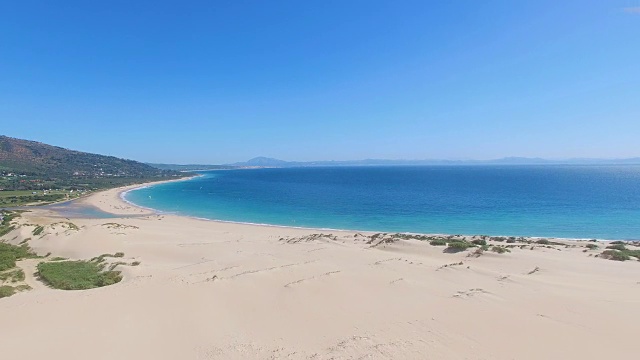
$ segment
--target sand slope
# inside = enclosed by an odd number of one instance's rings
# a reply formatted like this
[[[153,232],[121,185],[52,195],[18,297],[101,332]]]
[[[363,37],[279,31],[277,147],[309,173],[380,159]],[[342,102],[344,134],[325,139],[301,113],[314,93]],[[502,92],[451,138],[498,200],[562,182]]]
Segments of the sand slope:
[[[484,253],[481,257],[468,257],[469,251],[452,255],[421,241],[404,240],[372,247],[367,237],[350,232],[331,232],[335,237],[304,237],[321,231],[210,222],[174,216],[156,215],[121,202],[115,189],[82,200],[111,212],[137,216],[112,220],[68,219],[80,228],[72,231],[59,224],[45,227],[44,235],[30,240],[31,246],[39,252],[74,258],[90,258],[104,253],[125,252],[124,262],[141,261],[140,266],[120,266],[126,278],[114,286],[84,291],[62,291],[41,287],[0,300],[0,346],[6,359],[115,359],[525,359],[619,359],[636,357],[635,339],[640,317],[640,262],[614,262],[587,256],[598,251],[583,252],[585,243],[566,242],[573,247],[515,249],[509,254]],[[65,220],[39,209],[24,215],[24,221],[33,224],[53,224]],[[30,234],[26,229],[4,236],[16,242]]]

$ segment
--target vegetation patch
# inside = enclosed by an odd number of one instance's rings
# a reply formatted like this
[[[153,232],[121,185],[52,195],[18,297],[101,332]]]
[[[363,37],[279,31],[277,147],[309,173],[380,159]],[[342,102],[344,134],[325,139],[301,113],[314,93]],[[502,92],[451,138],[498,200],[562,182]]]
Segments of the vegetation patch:
[[[44,227],[40,225],[37,225],[32,232],[34,236],[38,236],[39,235],[44,231]]]
[[[114,270],[117,266],[122,265],[129,265],[129,264],[125,262],[119,261],[120,262],[111,263],[108,269],[110,271]]]
[[[53,224],[50,226],[60,225],[63,227],[68,229],[69,230],[78,231],[79,229],[79,227],[73,223],[69,222],[58,222]]]
[[[8,211],[4,210],[0,212],[0,237],[5,235],[15,229],[15,225],[12,225],[12,221],[16,218],[20,216],[20,213],[16,211]]]
[[[477,240],[472,240],[472,243],[477,245],[481,245],[482,246],[487,245],[487,244],[486,240],[482,239],[475,239]]]
[[[8,297],[14,295],[16,291],[14,287],[10,286],[0,286],[0,298]]]
[[[510,250],[504,247],[498,246],[493,246],[491,249],[492,252],[497,252],[495,253],[501,254],[509,252],[511,252]]]
[[[51,191],[47,192],[39,191],[33,192],[35,191],[2,191],[0,194],[0,206],[21,206],[29,204],[45,205],[46,204],[59,201],[66,199],[67,195],[62,191]]]
[[[447,245],[447,241],[444,239],[434,239],[429,242],[430,245],[435,246],[445,246]]]
[[[13,269],[13,270],[0,273],[0,280],[6,282],[12,282],[12,283],[24,281],[25,279],[25,274],[23,270],[21,269]]]
[[[124,253],[122,252],[118,252],[114,254],[103,254],[99,256],[93,258],[89,261],[94,262],[101,263],[105,261],[105,258],[109,257],[120,258],[124,257]]]
[[[6,283],[22,283],[25,279],[25,274],[23,270],[16,267],[16,261],[28,258],[38,258],[38,256],[25,244],[18,246],[6,243],[0,242],[0,283],[4,283],[4,285],[0,286],[0,298],[10,296],[19,291],[27,290],[29,287],[26,285],[11,286]]]
[[[623,261],[630,260],[630,256],[621,251],[617,250],[604,250],[599,256],[599,257],[610,260],[619,261]]]
[[[16,261],[27,258],[37,258],[38,256],[32,252],[29,246],[25,244],[18,246],[0,242],[0,271],[10,270],[16,266]]]
[[[454,241],[448,243],[448,247],[444,250],[447,252],[451,252],[452,253],[464,251],[471,247],[475,247],[477,245],[464,241]]]
[[[613,244],[606,247],[608,250],[606,250],[599,255],[599,257],[611,260],[619,261],[623,261],[630,260],[631,257],[634,257],[640,260],[640,250],[634,250],[628,249],[622,242],[618,242],[615,244]]]
[[[102,224],[102,226],[107,228],[110,229],[139,229],[139,226],[127,225],[116,223],[111,222],[109,223]]]
[[[461,266],[465,264],[461,261],[458,263],[446,264],[441,266],[437,269],[435,270],[438,270],[449,267],[456,266]]]
[[[587,243],[586,247],[591,250],[594,250],[599,248],[598,245],[594,244],[590,244],[592,243],[588,244]]]
[[[122,278],[120,271],[104,271],[104,264],[93,261],[62,261],[58,262],[41,262],[37,267],[40,278],[54,288],[65,290],[80,290],[106,286],[120,282]]]
[[[413,234],[409,234],[398,233],[391,235],[394,239],[395,238],[406,240],[428,240],[430,236],[425,235]]]

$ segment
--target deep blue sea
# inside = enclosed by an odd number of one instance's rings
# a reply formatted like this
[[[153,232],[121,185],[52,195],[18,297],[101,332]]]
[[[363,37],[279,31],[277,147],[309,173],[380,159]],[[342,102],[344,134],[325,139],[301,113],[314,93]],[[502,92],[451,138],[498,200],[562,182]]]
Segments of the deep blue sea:
[[[423,166],[419,167],[360,167],[249,169],[202,172],[203,176],[186,181],[160,184],[128,192],[124,197],[130,202],[159,211],[218,220],[303,227],[401,232],[557,237],[569,238],[640,239],[640,166]]]

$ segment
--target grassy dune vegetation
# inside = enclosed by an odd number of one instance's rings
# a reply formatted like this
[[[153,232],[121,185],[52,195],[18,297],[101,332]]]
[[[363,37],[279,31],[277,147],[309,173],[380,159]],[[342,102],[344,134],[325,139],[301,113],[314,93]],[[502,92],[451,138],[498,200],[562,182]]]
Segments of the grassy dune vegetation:
[[[17,292],[29,289],[29,286],[23,283],[25,279],[25,274],[23,270],[16,267],[16,261],[29,258],[37,258],[38,256],[25,244],[18,246],[1,242],[0,243],[0,298],[11,296]]]
[[[624,261],[631,260],[632,256],[640,260],[640,250],[634,250],[627,248],[624,243],[620,242],[612,242],[612,244],[607,247],[608,250],[603,251],[600,255],[600,257],[611,260],[620,261]]]
[[[38,256],[32,252],[28,245],[25,244],[18,246],[0,242],[0,271],[4,271],[12,269],[16,267],[16,261],[23,259],[30,258],[37,258]]]
[[[104,264],[96,261],[58,261],[56,262],[44,262],[37,265],[38,274],[42,280],[54,288],[65,290],[83,290],[115,284],[123,279],[119,271],[104,271]]]
[[[10,232],[14,229],[12,222],[15,218],[20,216],[20,213],[16,211],[8,211],[2,210],[4,211],[0,211],[0,237],[5,235]]]

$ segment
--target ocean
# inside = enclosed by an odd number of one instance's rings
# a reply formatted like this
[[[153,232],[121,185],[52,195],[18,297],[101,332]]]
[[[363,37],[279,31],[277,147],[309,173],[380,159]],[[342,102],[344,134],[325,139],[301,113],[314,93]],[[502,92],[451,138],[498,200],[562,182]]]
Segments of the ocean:
[[[129,191],[124,196],[126,200],[138,205],[164,212],[214,220],[301,227],[374,231],[506,236],[520,236],[640,240],[640,166],[558,166],[482,166],[348,167],[288,168],[226,170],[201,172],[202,176],[185,181],[165,183]]]

